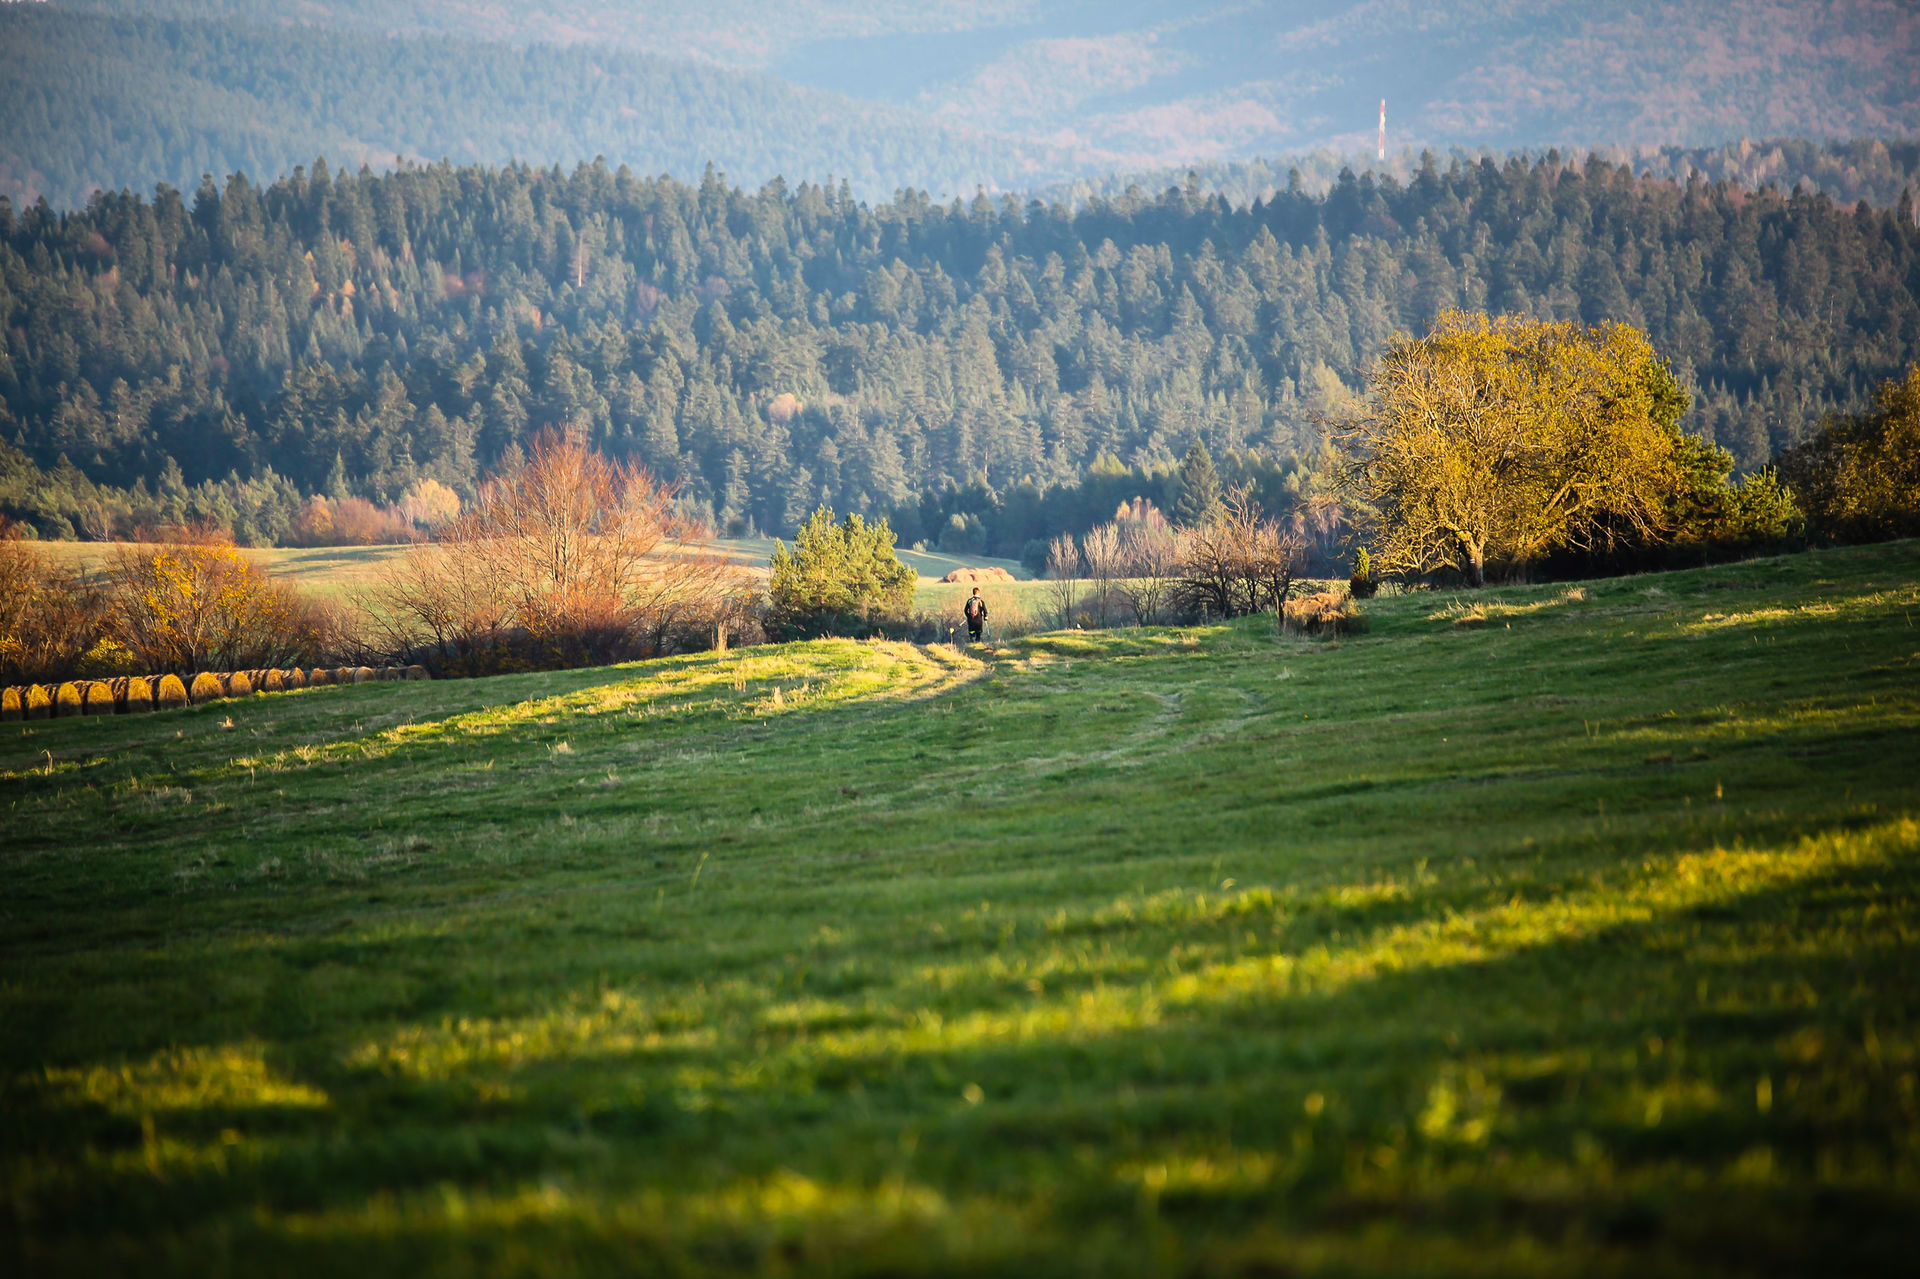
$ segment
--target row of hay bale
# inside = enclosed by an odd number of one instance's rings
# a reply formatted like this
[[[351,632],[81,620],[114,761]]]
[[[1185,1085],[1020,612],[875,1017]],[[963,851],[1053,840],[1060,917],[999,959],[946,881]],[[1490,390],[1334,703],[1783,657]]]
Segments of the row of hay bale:
[[[197,673],[188,679],[174,674],[71,681],[50,685],[30,685],[0,689],[0,720],[7,722],[72,716],[135,713],[196,705],[220,699],[320,686],[429,678],[421,666],[371,668],[362,666],[303,670],[299,668]]]

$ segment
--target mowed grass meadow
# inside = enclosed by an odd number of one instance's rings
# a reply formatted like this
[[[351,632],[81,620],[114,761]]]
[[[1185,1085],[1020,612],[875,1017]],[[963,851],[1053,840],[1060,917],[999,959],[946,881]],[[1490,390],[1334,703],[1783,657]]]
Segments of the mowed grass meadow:
[[[244,553],[265,572],[321,599],[346,600],[376,584],[387,565],[407,552],[404,545],[250,548]],[[898,556],[920,576],[914,606],[919,611],[952,613],[958,623],[960,604],[972,587],[945,584],[938,580],[956,568],[1001,567],[1021,581],[986,585],[982,591],[1013,604],[1021,618],[1040,613],[1045,584],[1031,581],[1030,572],[1014,560],[901,550]],[[60,563],[94,573],[109,565],[119,543],[49,541],[36,547]],[[734,538],[713,542],[714,550],[751,571],[765,574],[776,544],[773,538]]]
[[[1908,542],[1600,582],[1376,599],[1365,635],[1327,642],[1276,635],[1269,618],[1216,627],[1039,635],[987,651],[831,640],[571,673],[307,690],[162,714],[5,725],[0,754],[0,1271],[12,1275],[1495,1275],[1912,1274],[1920,1217],[1920,543]]]

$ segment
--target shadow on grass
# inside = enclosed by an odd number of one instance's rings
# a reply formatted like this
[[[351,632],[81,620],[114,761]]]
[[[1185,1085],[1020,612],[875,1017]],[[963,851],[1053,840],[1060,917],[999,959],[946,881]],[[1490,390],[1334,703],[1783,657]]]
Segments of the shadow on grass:
[[[930,990],[904,991],[875,1031],[823,1017],[786,1031],[742,1028],[728,1000],[678,1009],[607,991],[516,1022],[452,1022],[345,1060],[268,1042],[173,1055],[157,1066],[51,1076],[6,1098],[3,1142],[14,1158],[9,1227],[33,1273],[80,1272],[142,1235],[161,1272],[216,1255],[247,1267],[596,1271],[625,1256],[688,1272],[961,1273],[1008,1264],[1059,1272],[1099,1257],[1101,1273],[1423,1272],[1630,1270],[1636,1273],[1902,1273],[1910,1258],[1918,1120],[1912,1106],[1920,1001],[1920,853],[1909,821],[1768,852],[1674,859],[1634,889],[1407,919],[1401,894],[1359,893],[1349,909],[1285,912],[1277,945],[1213,959],[1212,969],[1287,980],[1210,981],[1205,948],[1190,940],[1196,971],[1136,978],[1132,1019],[1111,1016],[1101,991],[978,987],[938,1014]],[[1127,924],[1165,953],[1168,921],[1147,915]],[[1246,912],[1214,911],[1215,941],[1230,945]],[[780,995],[770,985],[731,994],[765,1011]]]

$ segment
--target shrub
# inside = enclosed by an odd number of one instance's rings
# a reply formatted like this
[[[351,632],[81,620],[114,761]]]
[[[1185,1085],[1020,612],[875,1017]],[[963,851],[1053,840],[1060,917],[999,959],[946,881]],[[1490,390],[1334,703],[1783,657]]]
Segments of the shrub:
[[[271,580],[222,534],[205,530],[175,529],[162,545],[120,549],[110,568],[109,616],[113,637],[144,669],[179,672],[263,666],[317,653],[335,643],[337,626],[329,609],[302,598],[291,586]]]
[[[53,700],[55,717],[79,716],[84,710],[84,696],[79,686],[69,680],[58,685]]]
[[[189,704],[190,700],[189,690],[179,676],[170,673],[154,678],[152,685],[152,699],[155,709],[175,709]]]
[[[1308,634],[1331,636],[1354,633],[1364,629],[1364,619],[1352,597],[1328,591],[1288,600],[1284,606],[1285,621],[1288,626]]]
[[[26,687],[23,696],[23,718],[31,720],[40,720],[49,718],[52,714],[52,700],[51,691],[47,686],[35,684]]]
[[[84,682],[80,689],[83,699],[83,713],[89,716],[114,714],[117,710],[112,685],[106,681],[94,680]]]
[[[210,672],[200,672],[193,677],[186,691],[189,698],[193,704],[198,705],[220,699],[226,695],[226,691],[219,676]]]
[[[1360,547],[1356,554],[1352,573],[1349,584],[1351,597],[1358,599],[1370,598],[1377,593],[1378,583],[1374,576],[1371,556],[1366,547]]]
[[[332,504],[332,545],[368,545],[405,542],[413,535],[410,522],[397,510],[380,508],[363,498],[349,497]]]
[[[16,722],[24,717],[24,707],[21,689],[9,686],[0,691],[0,722]]]
[[[1180,530],[1178,576],[1173,589],[1177,610],[1187,615],[1226,618],[1272,610],[1282,613],[1306,549],[1301,537],[1263,518],[1249,491],[1242,486],[1227,494],[1210,524]]]
[[[123,710],[127,713],[144,713],[154,710],[154,702],[152,684],[148,678],[143,676],[135,676],[127,679],[121,700]]]
[[[84,657],[98,646],[106,623],[101,593],[76,572],[53,562],[37,547],[20,536],[18,528],[0,516],[0,679],[25,683],[60,679],[77,674]]]

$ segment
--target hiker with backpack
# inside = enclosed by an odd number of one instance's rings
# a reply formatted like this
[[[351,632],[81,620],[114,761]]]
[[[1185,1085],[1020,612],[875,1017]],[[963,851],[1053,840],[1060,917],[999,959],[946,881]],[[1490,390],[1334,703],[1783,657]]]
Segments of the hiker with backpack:
[[[969,642],[976,644],[981,642],[983,629],[988,615],[987,604],[980,594],[980,588],[975,586],[964,607],[964,614],[969,636]]]

